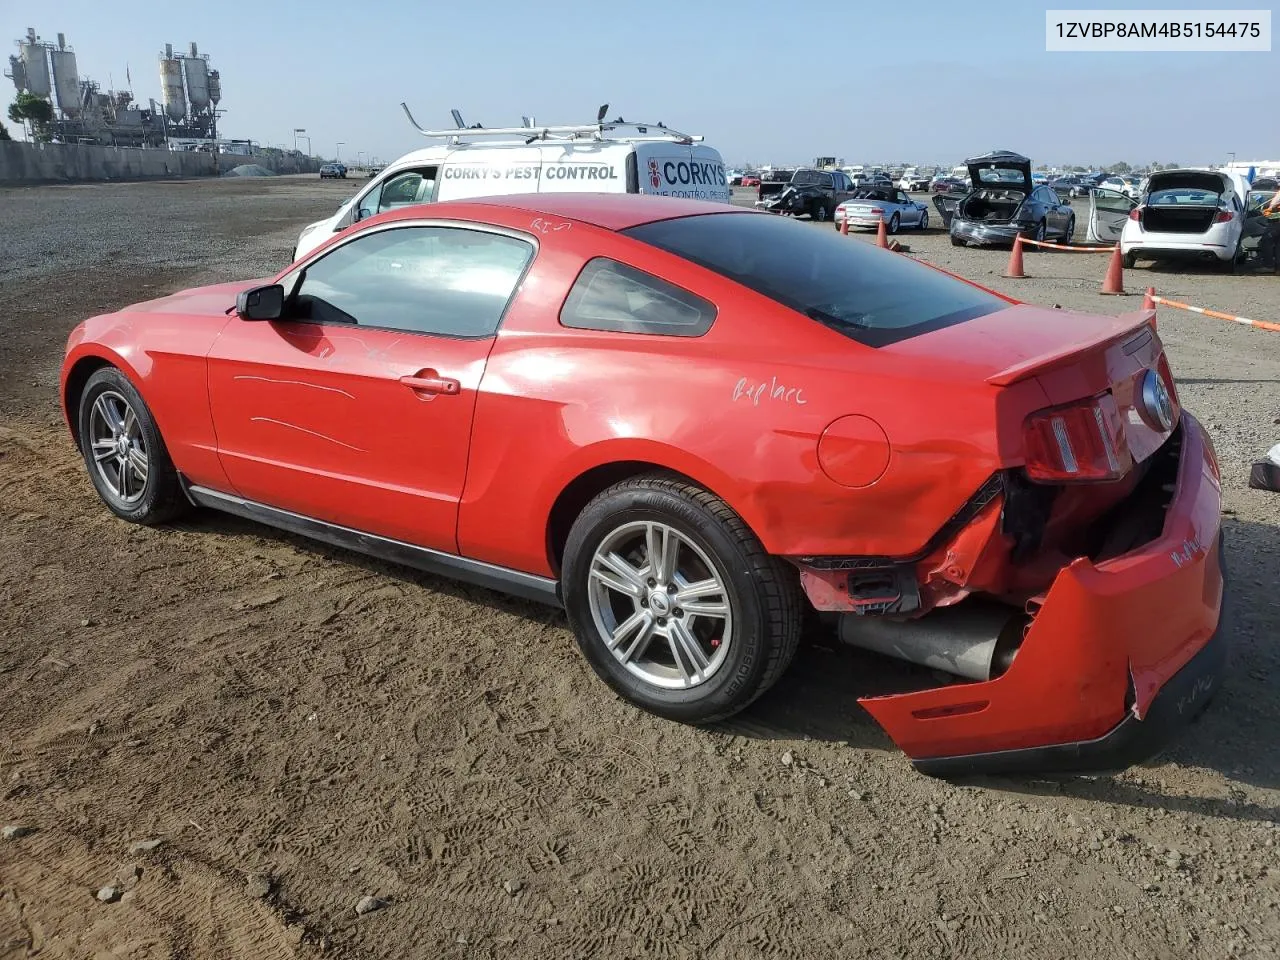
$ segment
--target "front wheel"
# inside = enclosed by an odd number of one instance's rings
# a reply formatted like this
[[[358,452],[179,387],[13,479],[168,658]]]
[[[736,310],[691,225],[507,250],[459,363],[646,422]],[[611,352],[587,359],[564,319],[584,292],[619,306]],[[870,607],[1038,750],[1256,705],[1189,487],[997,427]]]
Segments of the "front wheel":
[[[746,525],[720,498],[674,476],[646,475],[621,482],[598,495],[575,520],[565,548],[562,583],[567,617],[584,655],[597,674],[625,699],[655,714],[680,722],[703,723],[727,717],[745,708],[780,677],[794,656],[801,630],[802,601],[796,576],[767,552]]]
[[[104,367],[90,376],[80,397],[78,408],[79,445],[95,489],[111,511],[126,521],[149,525],[161,523],[180,514],[186,506],[177,475],[152,414],[131,382],[115,367]]]

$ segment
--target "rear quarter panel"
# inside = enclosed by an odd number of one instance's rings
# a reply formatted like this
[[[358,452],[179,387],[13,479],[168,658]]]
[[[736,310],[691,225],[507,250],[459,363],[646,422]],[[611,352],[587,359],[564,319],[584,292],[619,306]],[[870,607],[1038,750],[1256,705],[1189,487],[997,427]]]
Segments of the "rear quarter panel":
[[[963,370],[921,371],[920,363],[867,348],[704,269],[615,234],[576,223],[545,235],[538,258],[502,327],[480,387],[468,473],[459,516],[459,546],[465,555],[531,572],[555,574],[548,550],[548,515],[557,497],[576,478],[597,466],[633,460],[681,472],[727,501],[774,554],[910,554],[921,547],[999,465],[997,392]],[[691,289],[715,303],[719,312],[710,332],[695,339],[565,329],[557,321],[562,303],[585,262],[594,255],[611,256]],[[830,481],[818,464],[818,441],[829,424],[848,413],[869,416],[883,426],[892,445],[887,468],[875,483],[857,490]]]

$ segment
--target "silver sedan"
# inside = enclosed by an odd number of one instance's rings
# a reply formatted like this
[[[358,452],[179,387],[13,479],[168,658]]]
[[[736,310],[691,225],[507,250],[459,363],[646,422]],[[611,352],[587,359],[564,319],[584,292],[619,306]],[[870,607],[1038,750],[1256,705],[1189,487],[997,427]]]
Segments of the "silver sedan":
[[[911,199],[903,190],[895,188],[870,188],[861,190],[852,198],[838,205],[833,218],[836,228],[842,229],[846,219],[850,228],[876,228],[882,219],[885,223],[887,234],[896,234],[901,227],[913,227],[923,231],[928,228],[928,208],[926,204]]]

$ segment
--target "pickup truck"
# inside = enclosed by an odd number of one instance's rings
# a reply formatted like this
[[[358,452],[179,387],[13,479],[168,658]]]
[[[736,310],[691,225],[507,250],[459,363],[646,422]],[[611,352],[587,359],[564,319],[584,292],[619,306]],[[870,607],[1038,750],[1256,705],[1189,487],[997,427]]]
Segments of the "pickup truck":
[[[796,215],[809,215],[813,220],[821,222],[831,219],[838,205],[853,196],[856,187],[843,171],[833,170],[800,169],[796,171],[786,183],[762,181],[758,191],[757,207],[772,212]]]

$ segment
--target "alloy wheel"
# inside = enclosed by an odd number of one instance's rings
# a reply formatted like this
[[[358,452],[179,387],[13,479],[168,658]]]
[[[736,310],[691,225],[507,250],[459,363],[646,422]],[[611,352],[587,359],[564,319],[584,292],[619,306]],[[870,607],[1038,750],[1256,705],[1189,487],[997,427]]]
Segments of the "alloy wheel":
[[[135,411],[126,398],[116,391],[106,390],[94,400],[89,419],[89,445],[94,467],[108,490],[123,504],[130,505],[138,502],[144,495],[150,467],[145,438]]]
[[[708,682],[723,666],[733,641],[733,615],[725,578],[707,554],[688,537],[669,524],[656,521],[635,521],[617,527],[603,539],[592,556],[587,590],[591,616],[602,643],[631,674],[648,683],[664,689],[688,689]]]

